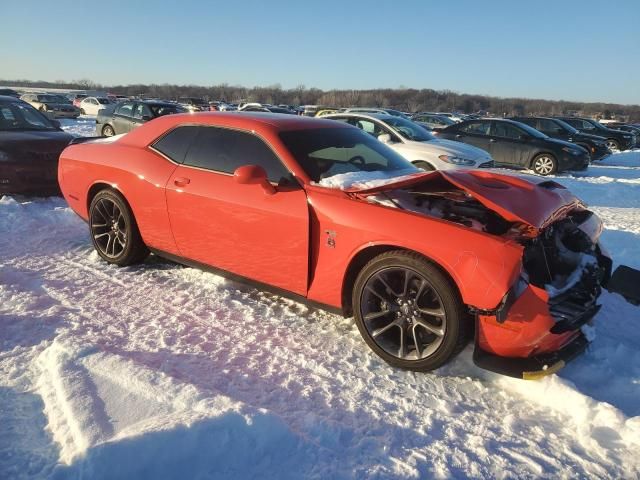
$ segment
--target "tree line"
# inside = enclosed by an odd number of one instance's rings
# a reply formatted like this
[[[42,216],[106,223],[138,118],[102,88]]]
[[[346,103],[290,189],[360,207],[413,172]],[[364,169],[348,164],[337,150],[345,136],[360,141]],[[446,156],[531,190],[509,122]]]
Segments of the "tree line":
[[[352,106],[385,107],[411,112],[424,111],[451,111],[497,115],[551,115],[576,114],[608,119],[620,117],[633,122],[640,122],[640,105],[627,105],[598,102],[580,102],[522,98],[507,98],[459,93],[448,90],[394,88],[358,90],[348,89],[323,90],[300,85],[294,88],[284,89],[279,84],[262,87],[249,88],[225,83],[212,86],[157,84],[103,85],[85,79],[70,82],[58,81],[0,80],[1,85],[19,87],[99,90],[121,95],[169,99],[184,97],[199,97],[208,101],[219,100],[230,102],[253,102],[294,105],[321,105],[331,107],[348,107]]]

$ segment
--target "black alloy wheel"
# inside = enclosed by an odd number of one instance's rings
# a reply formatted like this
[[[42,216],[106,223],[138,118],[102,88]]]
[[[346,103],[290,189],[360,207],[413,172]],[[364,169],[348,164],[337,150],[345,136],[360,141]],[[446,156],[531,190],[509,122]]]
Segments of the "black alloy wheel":
[[[440,367],[463,348],[467,341],[471,323],[467,317],[455,286],[438,268],[419,255],[412,252],[396,251],[382,254],[369,262],[360,273],[354,286],[353,299],[354,316],[358,327],[365,341],[377,354],[391,365],[411,370],[426,371]]]
[[[92,200],[89,211],[89,223],[92,242],[99,255],[107,262],[122,266],[138,263],[148,255],[148,251],[142,240],[135,220],[128,205],[122,196],[116,191],[108,189],[99,192]]]

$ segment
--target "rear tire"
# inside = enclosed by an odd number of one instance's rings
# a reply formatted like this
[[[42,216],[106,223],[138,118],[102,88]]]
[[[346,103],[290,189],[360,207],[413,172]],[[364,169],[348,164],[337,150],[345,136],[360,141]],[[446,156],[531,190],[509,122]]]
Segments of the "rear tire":
[[[375,353],[392,366],[415,371],[430,371],[443,365],[462,350],[470,337],[472,325],[454,283],[439,268],[416,253],[401,250],[386,252],[374,258],[365,265],[356,279],[352,295],[352,302],[355,320],[363,339]]]
[[[132,212],[128,204],[122,195],[114,190],[106,189],[97,193],[92,200],[89,209],[89,226],[92,242],[98,254],[108,262],[122,267],[140,262],[150,254],[142,239]]]
[[[110,137],[115,135],[115,133],[114,129],[108,124],[104,126],[102,130],[102,135],[106,137]]]
[[[421,160],[417,160],[419,161],[414,161],[413,164],[417,167],[426,171],[432,171],[436,170],[434,166],[428,162]]]
[[[85,110],[81,108],[80,110],[80,114],[82,115],[86,115]]]
[[[531,168],[536,174],[544,176],[556,173],[557,169],[557,161],[553,155],[545,153],[537,155],[533,160]]]

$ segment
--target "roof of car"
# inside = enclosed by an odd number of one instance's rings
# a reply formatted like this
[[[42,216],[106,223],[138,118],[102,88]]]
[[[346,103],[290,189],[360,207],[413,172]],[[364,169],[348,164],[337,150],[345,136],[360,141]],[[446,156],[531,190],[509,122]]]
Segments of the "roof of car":
[[[11,96],[4,95],[0,95],[0,101],[6,102],[19,103],[17,102],[25,103],[24,101],[19,98]]]

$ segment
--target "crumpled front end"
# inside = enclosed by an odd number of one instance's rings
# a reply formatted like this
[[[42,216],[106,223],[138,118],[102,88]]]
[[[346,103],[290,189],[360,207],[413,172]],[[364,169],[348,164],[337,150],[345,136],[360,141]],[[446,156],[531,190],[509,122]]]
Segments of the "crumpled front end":
[[[477,312],[476,352],[473,358],[479,366],[508,375],[523,378],[537,378],[556,371],[586,348],[588,342],[581,328],[592,319],[600,309],[597,300],[611,273],[611,260],[598,242],[602,229],[602,221],[589,210],[576,210],[546,228],[536,237],[526,242],[523,255],[523,266],[520,278],[507,294],[498,308],[491,312]]]

